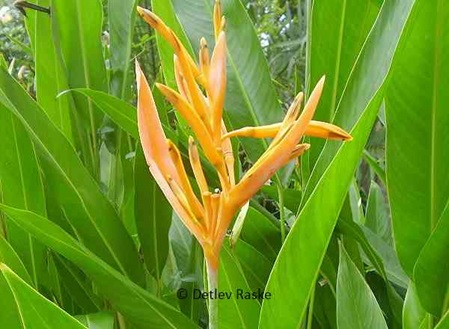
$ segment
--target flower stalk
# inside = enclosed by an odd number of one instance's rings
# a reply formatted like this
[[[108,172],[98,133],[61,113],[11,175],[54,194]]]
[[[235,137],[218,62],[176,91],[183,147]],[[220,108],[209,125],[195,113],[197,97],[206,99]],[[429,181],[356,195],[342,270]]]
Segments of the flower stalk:
[[[324,86],[324,77],[319,81],[305,104],[302,113],[303,93],[298,94],[286,114],[282,122],[260,127],[246,127],[228,132],[222,117],[224,108],[226,89],[226,46],[225,19],[221,12],[220,2],[216,1],[214,9],[214,25],[215,45],[211,56],[205,39],[201,37],[198,65],[171,29],[151,11],[138,7],[138,12],[174,49],[174,67],[177,91],[157,82],[156,86],[170,103],[186,121],[194,133],[188,140],[188,154],[191,167],[199,193],[195,193],[176,144],[166,138],[158,114],[149,85],[137,62],[136,71],[138,98],[138,124],[140,139],[149,169],[160,188],[183,223],[195,237],[202,247],[207,266],[209,290],[218,289],[219,254],[228,228],[238,210],[253,197],[264,184],[273,176],[276,171],[308,150],[311,145],[300,142],[304,135],[345,141],[351,139],[350,135],[342,129],[332,124],[312,120]],[[235,137],[264,138],[273,138],[265,152],[245,174],[240,180],[236,181],[234,170],[235,159],[230,139]],[[220,186],[210,186],[202,169],[199,148],[218,174]],[[209,306],[210,328],[217,328],[218,318],[218,307],[215,300],[210,300]]]

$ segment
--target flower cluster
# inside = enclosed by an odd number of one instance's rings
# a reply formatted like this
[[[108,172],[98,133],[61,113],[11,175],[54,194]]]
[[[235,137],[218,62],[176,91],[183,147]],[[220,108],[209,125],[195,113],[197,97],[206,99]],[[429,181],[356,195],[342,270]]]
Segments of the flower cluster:
[[[200,192],[197,196],[187,174],[177,146],[165,136],[149,86],[138,64],[136,69],[138,92],[138,118],[139,134],[149,168],[157,183],[184,224],[196,238],[202,246],[208,266],[215,270],[218,268],[219,254],[227,229],[236,213],[272,176],[276,171],[305,152],[311,145],[300,142],[303,136],[311,136],[342,140],[350,140],[351,136],[339,127],[326,123],[312,120],[313,115],[319,101],[324,83],[324,76],[317,84],[300,114],[303,93],[297,96],[289,108],[283,121],[272,125],[257,127],[248,127],[228,132],[222,118],[225,99],[226,83],[226,47],[225,19],[222,15],[220,5],[217,0],[214,9],[215,46],[211,56],[204,38],[200,39],[199,66],[194,61],[173,31],[158,17],[150,11],[139,7],[138,12],[174,49],[174,71],[176,79],[177,91],[162,84],[155,85],[192,128],[194,136],[189,137],[188,153],[191,167]],[[234,156],[230,138],[237,137],[272,138],[270,145],[263,154],[238,182],[235,178],[234,165]],[[221,187],[211,190],[202,168],[199,147],[209,163],[216,169]]]

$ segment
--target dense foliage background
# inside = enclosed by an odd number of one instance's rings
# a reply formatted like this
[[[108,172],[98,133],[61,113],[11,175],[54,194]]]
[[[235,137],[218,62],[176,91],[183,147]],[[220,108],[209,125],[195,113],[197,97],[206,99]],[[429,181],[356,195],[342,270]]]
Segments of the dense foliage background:
[[[449,174],[447,146],[449,67],[449,6],[445,0],[318,0],[266,1],[222,0],[228,44],[228,86],[225,106],[228,129],[279,122],[295,95],[303,89],[307,95],[321,76],[326,73],[326,86],[314,119],[335,123],[350,132],[354,139],[349,143],[308,139],[312,146],[297,166],[293,163],[282,170],[256,195],[230,230],[221,258],[219,290],[269,291],[271,300],[219,300],[219,328],[448,328]],[[202,250],[177,218],[150,175],[138,141],[135,110],[136,96],[133,63],[137,58],[151,84],[159,80],[173,86],[173,49],[136,15],[136,4],[152,9],[179,35],[191,54],[197,54],[201,35],[212,44],[212,1],[180,0],[37,0],[32,3],[51,8],[51,16],[26,8],[27,18],[14,8],[13,1],[0,1],[0,211],[0,328],[207,328],[207,301],[194,297],[193,291],[204,287]],[[187,127],[155,89],[156,103],[166,131],[187,159]],[[267,146],[267,141],[243,138],[233,140],[233,146],[239,153],[238,175],[242,175]],[[179,289],[187,289],[187,298],[179,298]],[[213,183],[217,178],[209,171],[208,180]]]

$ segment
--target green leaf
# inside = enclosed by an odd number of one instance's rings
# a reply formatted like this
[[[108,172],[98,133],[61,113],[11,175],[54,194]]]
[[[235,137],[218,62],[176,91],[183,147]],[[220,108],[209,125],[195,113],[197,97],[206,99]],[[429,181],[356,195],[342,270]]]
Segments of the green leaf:
[[[445,329],[449,328],[449,311],[444,314],[444,315],[435,327],[435,329]],[[422,328],[425,329],[426,327],[421,326],[420,329]]]
[[[38,105],[28,96],[23,88],[5,71],[0,68],[0,100],[22,123],[32,138],[38,152],[40,163],[45,174],[47,188],[51,189],[51,194],[56,197],[62,218],[66,218],[75,231],[77,235],[89,249],[136,282],[142,284],[144,280],[142,268],[133,242],[113,207],[102,193],[90,174],[82,164],[75,151],[68,141],[49,119]]]
[[[386,201],[382,191],[379,185],[375,181],[371,181],[367,204],[366,209],[366,217],[365,226],[368,228],[378,236],[382,238],[386,243],[392,242],[392,236],[389,212],[388,205]]]
[[[57,98],[57,95],[64,90],[68,89],[67,78],[61,64],[60,58],[57,52],[57,47],[52,36],[51,16],[42,14],[35,14],[32,20],[26,20],[28,30],[33,48],[34,58],[35,78],[36,98],[38,102],[53,122],[64,134],[70,140],[72,140],[72,130],[70,114],[73,112],[73,100],[71,96],[61,98]],[[46,8],[50,7],[51,0],[36,0],[35,4]]]
[[[274,260],[276,257],[281,246],[281,237],[279,228],[267,218],[264,214],[252,207],[250,207],[246,216],[240,238],[255,248],[270,260]]]
[[[50,248],[67,258],[83,270],[93,281],[99,292],[123,315],[138,328],[146,328],[150,327],[161,328],[195,328],[197,327],[178,311],[142,288],[115,270],[80,244],[59,227],[50,221],[31,212],[0,205],[0,209],[13,219],[20,226]]]
[[[74,1],[52,0],[51,4],[52,32],[57,46],[57,50],[64,66],[63,68],[67,75],[68,87],[72,89],[77,88],[88,88],[107,92],[108,88],[106,71],[101,40],[103,19],[103,9],[101,0],[78,0]],[[94,177],[98,177],[99,171],[99,161],[98,157],[99,141],[97,130],[100,126],[103,115],[84,95],[74,95],[77,116],[76,131],[81,135],[77,138],[82,145],[82,153],[87,165]]]
[[[173,286],[185,289],[188,293],[186,299],[179,300],[179,305],[182,312],[197,323],[204,315],[205,301],[194,297],[194,289],[203,289],[203,267],[204,259],[202,249],[197,241],[183,224],[175,212],[173,212],[172,221],[169,234],[170,244],[170,251],[169,258],[167,262],[167,268],[172,271],[164,271],[165,278],[170,275],[164,282],[168,282]]]
[[[83,309],[83,313],[96,312],[101,308],[101,300],[95,294],[92,289],[92,283],[79,269],[69,262],[61,257],[57,255],[53,257],[58,273],[60,280],[71,297],[77,305]]]
[[[399,53],[386,99],[387,141],[386,148],[388,193],[389,193],[396,248],[401,262],[406,272],[410,275],[420,252],[430,235],[435,228],[449,197],[449,155],[446,151],[449,140],[447,129],[449,122],[449,113],[447,109],[449,102],[449,81],[445,77],[449,75],[449,65],[445,59],[449,50],[449,11],[445,0],[431,1],[417,1],[417,12],[406,43]]]
[[[333,123],[350,132],[368,105],[376,96],[385,84],[393,62],[393,58],[404,31],[405,25],[409,18],[415,0],[391,1],[385,1],[367,38],[364,43],[350,74],[338,104]],[[328,141],[314,167],[303,198],[303,205],[311,194],[320,180],[339,148],[340,142]],[[379,57],[379,53],[384,54]]]
[[[350,258],[341,244],[340,249],[340,262],[338,270],[337,285],[337,325],[339,329],[343,329],[388,328],[380,308],[373,293],[364,278]]]
[[[159,280],[161,277],[168,254],[169,244],[169,232],[173,210],[150,173],[140,145],[137,150],[134,165],[135,193],[135,217],[137,229],[147,269],[153,275]]]
[[[416,287],[417,294],[424,309],[436,316],[440,316],[448,310],[449,306],[448,296],[449,290],[449,262],[447,257],[449,257],[448,243],[449,239],[449,201],[444,211],[439,220],[437,225],[434,229],[432,234],[422,249],[415,265],[413,275]]]
[[[290,211],[295,212],[298,210],[299,205],[301,201],[301,192],[297,190],[286,188],[283,191],[284,202],[284,206],[290,210]],[[274,185],[266,185],[262,187],[262,192],[266,193],[270,199],[276,200],[277,201],[279,197],[278,190],[276,186]]]
[[[237,257],[243,271],[248,282],[249,287],[254,291],[260,289],[264,290],[267,281],[273,264],[269,259],[258,250],[256,248],[242,240],[239,240],[233,252],[236,257]]]
[[[5,265],[0,263],[0,291],[9,293],[8,295],[2,294],[2,299],[12,298],[11,308],[7,309],[3,308],[0,314],[0,326],[3,328],[12,328],[17,329],[24,328],[49,328],[86,329],[85,326],[42,296],[13,272],[10,268]]]
[[[326,1],[313,1],[309,28],[310,34],[310,41],[308,45],[308,71],[307,92],[310,93],[316,83],[322,76],[326,74],[326,86],[323,91],[314,119],[328,122],[332,121],[339,102],[343,94],[348,79],[366,38],[378,13],[379,7],[370,1],[348,0],[328,0]],[[312,147],[309,154],[311,163],[315,163],[325,143],[324,139],[312,139]]]
[[[260,327],[267,328],[274,326],[276,321],[275,314],[283,314],[283,321],[286,328],[297,328],[303,320],[309,297],[320,268],[321,262],[324,256],[336,222],[361,153],[377,114],[381,99],[377,96],[370,104],[352,132],[354,139],[351,143],[346,143],[341,147],[292,227],[281,249],[269,278],[267,289],[272,295],[272,299],[263,302]],[[323,207],[323,202],[326,202],[326,207]],[[289,295],[288,299],[281,297]],[[293,290],[296,294],[290,294]]]
[[[15,207],[24,208],[42,215],[46,215],[46,204],[42,180],[40,174],[40,170],[35,150],[27,132],[20,121],[0,102],[0,130],[4,136],[0,140],[0,149],[3,153],[0,157],[0,196],[3,203]],[[32,278],[33,285],[36,287],[46,281],[47,274],[46,267],[46,252],[45,247],[36,241],[26,232],[25,232],[14,223],[6,219],[5,225],[6,231],[5,233],[13,249],[17,252],[27,269]]]
[[[369,165],[382,182],[384,184],[386,184],[386,176],[385,169],[380,166],[380,165],[374,157],[365,149],[363,154],[363,158]]]
[[[118,98],[103,92],[89,89],[87,88],[79,88],[71,90],[71,91],[83,94],[91,99],[99,109],[110,117],[119,127],[136,139],[139,139],[137,124],[137,115],[136,108],[124,101]]]
[[[108,3],[108,13],[110,44],[110,50],[111,56],[110,61],[112,70],[111,75],[110,87],[112,94],[122,99],[126,99],[126,97],[131,91],[131,84],[129,80],[129,71],[131,59],[131,54],[133,38],[134,25],[136,16],[136,0],[110,0]]]
[[[220,328],[256,328],[258,322],[260,307],[257,299],[244,299],[238,296],[244,296],[244,293],[250,293],[251,291],[242,269],[238,261],[226,245],[222,250],[220,256],[220,268],[218,276],[219,282],[218,286],[220,292],[231,292],[231,298],[218,299],[218,315]],[[238,294],[241,289],[241,295]]]
[[[426,313],[422,307],[419,300],[418,296],[416,292],[415,284],[411,281],[410,281],[405,298],[404,306],[403,311],[403,329],[419,329],[421,324],[426,317]]]
[[[77,319],[88,328],[91,329],[114,329],[114,325],[115,319],[114,314],[107,312],[101,312],[99,313],[95,313],[77,316],[74,317]]]
[[[15,272],[19,274],[19,275],[27,284],[32,284],[32,280],[23,263],[21,259],[5,238],[0,235],[0,263],[3,263],[7,265]]]
[[[412,9],[414,0],[397,2],[389,0],[383,7],[352,73],[341,103],[346,112],[350,112],[353,124],[351,131],[354,140],[343,145],[333,142],[331,150],[324,150],[317,164],[312,175],[319,173],[318,179],[309,181],[308,188],[311,193],[286,239],[273,268],[267,286],[267,291],[272,292],[273,298],[262,305],[260,328],[271,328],[276,326],[277,315],[282,314],[284,328],[296,328],[303,322],[307,304],[339,214],[355,171],[382,101],[386,77],[392,60],[392,56],[400,39],[405,25]],[[382,49],[390,52],[391,56],[378,56]],[[320,161],[324,161],[325,166],[319,167]],[[347,123],[342,126],[348,128]],[[287,300],[283,296],[290,296]]]

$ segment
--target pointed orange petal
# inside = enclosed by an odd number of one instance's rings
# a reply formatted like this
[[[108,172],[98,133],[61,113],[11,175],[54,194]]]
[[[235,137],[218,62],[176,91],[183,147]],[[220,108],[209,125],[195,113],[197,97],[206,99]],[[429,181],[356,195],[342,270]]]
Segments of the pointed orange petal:
[[[264,138],[274,138],[278,133],[282,123],[276,123],[276,124],[254,127],[246,127],[232,131],[223,135],[222,140],[233,137],[241,137]]]
[[[175,53],[179,55],[178,53],[182,47],[184,49],[175,33],[155,14],[149,10],[146,9],[139,6],[137,6],[137,10],[140,16],[162,36],[172,47],[175,51]],[[193,71],[195,77],[199,77],[200,73],[193,59],[189,55],[187,60]]]
[[[141,142],[147,162],[151,159],[156,163],[158,167],[163,168],[164,173],[169,174],[176,179],[179,179],[175,168],[169,156],[165,134],[161,125],[156,106],[152,94],[151,90],[145,77],[139,65],[136,60],[136,71],[138,100],[137,109],[138,129]]]
[[[217,39],[220,32],[221,32],[222,22],[221,4],[219,0],[216,0],[214,5],[214,9],[213,18],[214,28],[215,38]]]
[[[194,132],[206,155],[213,165],[220,162],[220,157],[214,146],[210,135],[204,123],[189,103],[180,95],[177,92],[166,86],[161,84],[156,84],[157,87],[161,92],[167,99],[180,113],[188,123]]]
[[[307,127],[305,134],[307,136],[324,138],[333,140],[337,140],[348,141],[352,140],[352,136],[345,131],[341,128],[335,125],[326,122],[316,121],[312,120]]]
[[[211,206],[212,210],[211,221],[211,231],[215,233],[216,229],[219,225],[218,220],[220,209],[220,203],[221,197],[219,193],[213,193],[211,197]]]
[[[181,155],[176,145],[172,141],[168,140],[168,147],[171,158],[177,170],[180,180],[180,186],[182,190],[186,197],[187,201],[195,216],[199,221],[205,217],[204,210],[201,204],[197,198],[193,190],[188,177],[182,161]]]
[[[178,199],[166,180],[163,174],[155,162],[151,158],[148,162],[150,171],[156,182],[174,210],[178,216],[184,224],[189,230],[200,242],[205,240],[204,233],[202,229],[196,221],[192,214],[185,209]]]
[[[189,145],[188,149],[189,153],[189,157],[192,169],[199,188],[202,194],[206,192],[208,192],[208,185],[202,168],[200,159],[197,147],[193,138],[193,137],[189,136]]]
[[[235,178],[234,165],[235,161],[233,153],[232,146],[230,139],[226,139],[222,140],[222,150],[228,174],[231,187],[235,185]],[[222,135],[226,135],[227,134],[227,130],[223,121],[223,119],[221,123]],[[224,191],[225,195],[228,191]]]
[[[230,197],[231,203],[237,207],[241,207],[246,202],[257,192],[274,173],[288,162],[298,143],[305,131],[307,126],[312,118],[319,101],[324,84],[324,76],[317,84],[310,97],[302,113],[285,135],[274,147],[268,149],[258,161],[254,164],[255,169],[247,172],[242,179],[231,192]]]
[[[174,70],[177,87],[181,95],[189,102],[191,102],[191,98],[188,90],[186,84],[185,79],[182,75],[178,57],[174,54]]]
[[[295,148],[291,153],[290,157],[285,165],[286,164],[292,160],[300,156],[301,155],[310,148],[310,144],[306,143],[304,143],[296,146]]]
[[[199,60],[200,58],[200,68],[202,73],[206,78],[208,75],[210,60],[209,51],[206,39],[203,36],[200,41]]]
[[[179,60],[179,66],[186,83],[186,86],[190,96],[193,109],[197,112],[202,121],[206,124],[206,128],[210,126],[207,117],[207,105],[204,96],[195,79],[194,73],[192,72],[192,68],[188,61],[189,56],[186,50],[179,44],[179,52],[177,53]]]
[[[216,45],[214,49],[210,65],[208,81],[210,102],[211,102],[212,122],[212,128],[214,140],[217,145],[220,143],[221,137],[221,126],[222,116],[225,98],[226,86],[226,37],[224,32],[220,32]]]
[[[212,206],[211,199],[212,193],[208,191],[202,193],[202,197],[204,205],[206,215],[206,219],[205,222],[208,234],[206,235],[210,236],[212,221],[213,220],[212,217],[213,216],[212,211]]]

